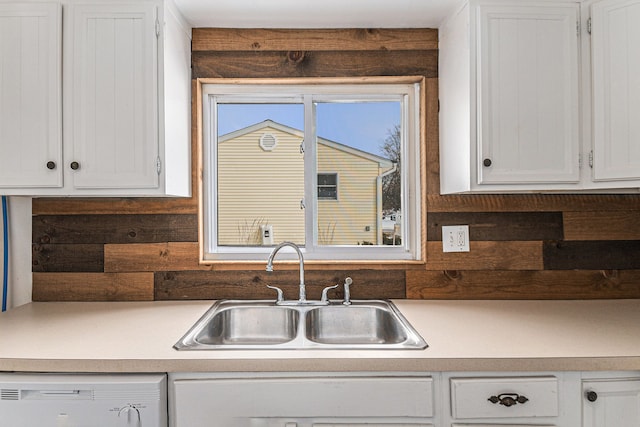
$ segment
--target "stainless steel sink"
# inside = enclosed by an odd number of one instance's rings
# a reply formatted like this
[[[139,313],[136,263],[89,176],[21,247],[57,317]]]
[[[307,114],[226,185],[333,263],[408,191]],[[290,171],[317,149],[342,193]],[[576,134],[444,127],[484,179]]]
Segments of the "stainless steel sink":
[[[387,306],[383,306],[379,303],[368,303],[367,305],[353,304],[349,306],[343,305],[328,306],[309,310],[306,316],[306,337],[313,342],[328,344],[354,344],[358,345],[387,344],[397,344],[407,341],[407,329]]]
[[[275,306],[271,301],[242,301],[220,300],[212,306],[174,347],[180,350],[185,349],[227,348],[235,347],[244,348],[248,346],[263,346],[267,347],[291,341],[297,337],[300,313],[292,307]]]
[[[351,305],[344,305],[339,302],[334,302],[324,306],[290,305],[277,305],[272,301],[221,300],[215,303],[174,346],[178,350],[249,349],[423,349],[428,345],[406,320],[391,301],[382,300],[352,301]]]
[[[205,324],[205,328],[199,329],[193,340],[203,345],[251,344],[271,345],[290,341],[296,337],[299,318],[299,313],[291,308],[260,304],[247,304],[240,305],[234,304],[222,303]]]

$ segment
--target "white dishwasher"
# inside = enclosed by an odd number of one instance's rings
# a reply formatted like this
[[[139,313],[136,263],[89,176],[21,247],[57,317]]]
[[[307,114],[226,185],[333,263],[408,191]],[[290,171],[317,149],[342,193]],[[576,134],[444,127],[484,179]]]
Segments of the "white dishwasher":
[[[1,373],[0,378],[0,426],[9,427],[167,427],[167,382],[165,374],[43,374],[21,373]]]

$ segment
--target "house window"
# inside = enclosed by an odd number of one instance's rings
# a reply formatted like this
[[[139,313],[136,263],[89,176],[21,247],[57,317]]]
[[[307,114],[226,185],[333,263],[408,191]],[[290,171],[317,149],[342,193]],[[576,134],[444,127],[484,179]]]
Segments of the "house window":
[[[236,80],[229,84],[224,81],[202,84],[202,160],[201,261],[206,262],[233,260],[265,260],[273,246],[283,241],[291,241],[301,246],[307,260],[421,260],[420,165],[420,80],[397,82],[381,77],[376,82],[342,79],[337,83],[330,79],[315,79],[314,84],[298,84],[293,78],[272,83]],[[393,238],[389,238],[388,212],[404,212],[393,225]]]
[[[317,194],[318,200],[338,200],[338,178],[337,173],[318,173],[317,184],[318,191]]]

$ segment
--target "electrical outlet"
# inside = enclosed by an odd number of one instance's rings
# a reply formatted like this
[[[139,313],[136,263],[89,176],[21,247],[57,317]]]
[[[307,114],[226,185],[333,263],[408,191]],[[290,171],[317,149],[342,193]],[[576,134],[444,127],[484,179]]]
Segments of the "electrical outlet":
[[[469,243],[469,225],[459,225],[457,226],[442,226],[442,232],[443,252],[470,252]]]

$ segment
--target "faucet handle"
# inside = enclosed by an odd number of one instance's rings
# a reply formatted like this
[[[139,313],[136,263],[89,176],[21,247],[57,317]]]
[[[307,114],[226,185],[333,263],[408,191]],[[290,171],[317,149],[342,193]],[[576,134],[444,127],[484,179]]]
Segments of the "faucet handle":
[[[323,303],[328,303],[328,291],[336,288],[340,285],[338,284],[335,285],[327,287],[325,287],[322,292],[321,301]]]
[[[282,289],[279,288],[274,286],[268,285],[265,286],[270,289],[276,290],[277,294],[276,300],[276,304],[280,303],[284,301],[284,298]]]

